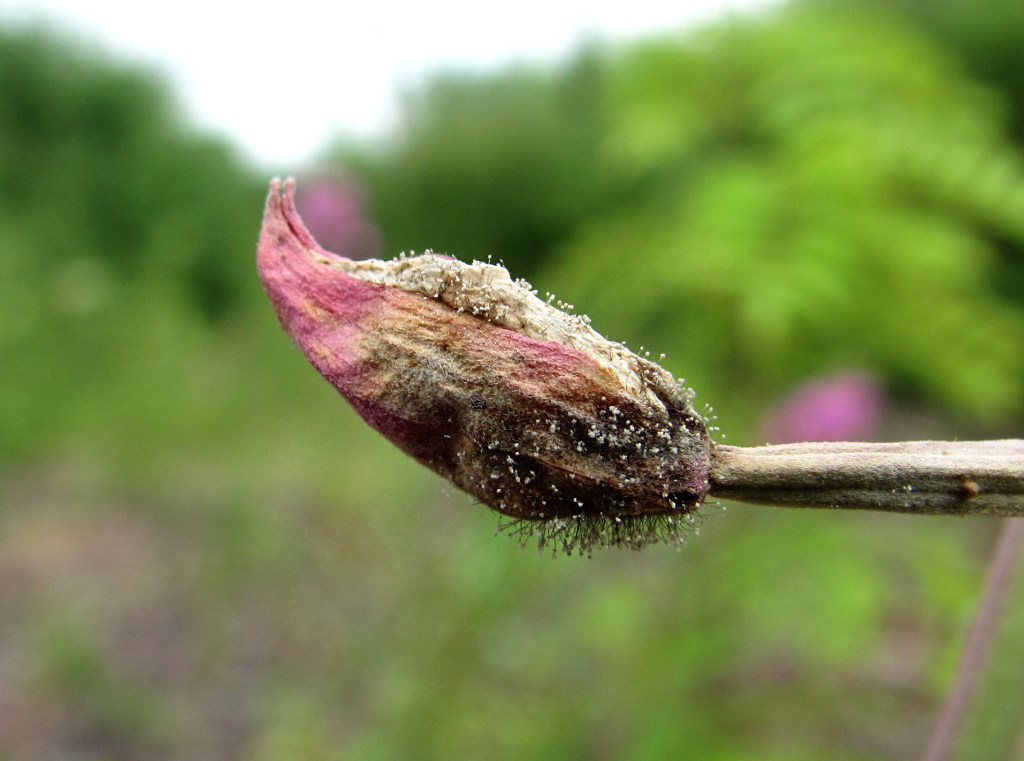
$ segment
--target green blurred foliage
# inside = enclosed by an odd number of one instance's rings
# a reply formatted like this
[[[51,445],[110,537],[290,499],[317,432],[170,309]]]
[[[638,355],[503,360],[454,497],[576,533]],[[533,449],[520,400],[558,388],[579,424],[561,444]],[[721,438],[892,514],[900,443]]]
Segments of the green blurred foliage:
[[[1024,138],[1024,48],[1020,43],[1021,31],[1024,27],[1024,7],[1017,3],[1008,3],[997,0],[889,0],[883,5],[890,11],[895,10],[938,41],[959,58],[972,76],[993,85],[1004,95],[1009,106],[1009,114],[1017,139]],[[832,3],[838,0],[820,0],[826,3]]]
[[[434,77],[423,90],[407,94],[401,130],[369,152],[365,146],[340,145],[328,162],[355,170],[371,191],[375,219],[385,234],[386,250],[393,253],[431,248],[464,259],[494,257],[521,273],[535,270],[537,263],[585,220],[602,213],[614,201],[618,188],[594,164],[593,158],[606,131],[603,96],[606,75],[604,57],[597,47],[580,52],[568,66],[556,69],[521,66],[485,76],[454,72]]]
[[[877,7],[812,1],[615,51],[591,47],[558,68],[440,77],[409,101],[401,133],[372,152],[339,147],[331,161],[365,178],[389,252],[430,247],[467,259],[492,257],[587,311],[604,334],[668,353],[670,367],[735,420],[744,421],[802,379],[851,365],[880,374],[896,394],[995,426],[1024,414],[1024,312],[1019,284],[1024,279],[1024,163],[998,92],[966,77],[958,59],[927,36]]]
[[[681,40],[669,38],[640,45],[621,56],[611,88],[612,129],[605,148],[608,161],[639,188],[630,204],[588,224],[552,269],[551,281],[566,283],[565,296],[602,315],[611,332],[633,338],[654,335],[695,387],[731,408],[747,396],[754,404],[793,385],[794,380],[852,364],[882,372],[894,385],[952,410],[993,421],[1024,411],[1024,311],[1019,300],[1000,296],[997,263],[998,239],[1024,243],[1024,166],[1019,148],[1007,137],[996,95],[961,76],[952,58],[921,34],[876,11],[850,7],[829,9],[797,5],[764,19],[721,24]],[[645,293],[640,303],[619,298],[620,291]]]
[[[7,376],[20,381],[7,385],[0,401],[0,455],[48,446],[56,433],[120,428],[119,415],[186,403],[188,380],[178,377],[183,359],[213,325],[226,325],[255,301],[250,259],[240,253],[253,248],[264,181],[242,166],[226,145],[187,133],[162,85],[150,75],[102,60],[69,40],[55,40],[41,31],[0,31],[0,268],[0,358]]]
[[[496,520],[400,454],[360,422],[287,342],[261,292],[252,264],[264,184],[225,147],[183,125],[159,80],[48,33],[9,29],[0,33],[0,362],[0,758],[458,759],[893,759],[917,756],[954,664],[995,528],[991,522],[710,507],[702,532],[684,551],[607,552],[554,562],[491,536]],[[412,99],[403,130],[391,143],[339,149],[334,159],[365,179],[390,250],[434,247],[468,258],[494,255],[593,312],[600,331],[670,351],[678,368],[739,427],[785,385],[835,363],[860,363],[946,407],[929,426],[956,437],[946,415],[1019,415],[1021,308],[1001,290],[992,262],[1000,241],[1019,239],[1020,173],[996,94],[967,80],[941,48],[889,16],[796,10],[612,51],[590,48],[563,67],[441,78]]]
[[[970,75],[992,86],[1002,94],[1010,126],[1017,143],[1024,141],[1024,46],[1020,43],[1024,25],[1024,5],[993,0],[897,0],[885,5],[904,14],[913,24],[922,28],[958,57]],[[1017,241],[1004,240],[1001,247],[1000,291],[1019,301],[1024,301],[1024,246]]]

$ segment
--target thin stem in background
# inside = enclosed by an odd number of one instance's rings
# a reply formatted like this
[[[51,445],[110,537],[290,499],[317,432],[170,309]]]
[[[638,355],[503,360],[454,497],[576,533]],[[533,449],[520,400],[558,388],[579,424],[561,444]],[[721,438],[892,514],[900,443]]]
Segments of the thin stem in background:
[[[1011,518],[1003,521],[987,574],[981,601],[966,642],[956,676],[942,707],[923,761],[947,761],[951,756],[957,736],[978,683],[980,674],[992,647],[1024,542],[1024,521]]]
[[[756,447],[715,446],[712,451],[710,495],[763,505],[836,509],[867,509],[923,515],[1006,515],[989,567],[979,607],[965,646],[954,682],[941,709],[924,761],[949,761],[984,666],[990,655],[1024,541],[1024,508],[1024,440],[960,442],[925,441],[889,443],[825,442]]]

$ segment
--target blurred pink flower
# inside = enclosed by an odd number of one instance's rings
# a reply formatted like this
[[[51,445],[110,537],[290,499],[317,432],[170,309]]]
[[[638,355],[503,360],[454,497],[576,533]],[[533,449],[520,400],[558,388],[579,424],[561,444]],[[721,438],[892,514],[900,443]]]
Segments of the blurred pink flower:
[[[881,384],[874,376],[857,372],[842,372],[808,382],[783,399],[766,417],[761,425],[764,442],[775,444],[814,441],[855,441],[873,438],[883,415],[886,400]]]
[[[364,211],[364,194],[361,187],[354,181],[325,178],[313,183],[296,196],[296,205],[307,227],[324,248],[351,259],[365,259],[377,256],[381,247],[379,231],[367,217]]]

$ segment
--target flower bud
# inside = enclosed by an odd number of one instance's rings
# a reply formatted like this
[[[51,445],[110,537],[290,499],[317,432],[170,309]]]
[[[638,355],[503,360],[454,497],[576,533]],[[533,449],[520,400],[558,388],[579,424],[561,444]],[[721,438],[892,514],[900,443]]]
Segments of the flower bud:
[[[354,261],[321,250],[295,212],[292,183],[273,182],[268,196],[257,256],[260,275],[280,321],[310,361],[368,423],[404,451],[511,520],[513,533],[559,542],[565,551],[615,543],[638,547],[657,540],[679,540],[683,519],[698,508],[708,491],[711,446],[702,417],[690,405],[691,396],[665,369],[596,334],[584,317],[568,314],[539,299],[524,281],[513,281],[504,267],[478,262],[469,265],[434,253],[396,259]]]

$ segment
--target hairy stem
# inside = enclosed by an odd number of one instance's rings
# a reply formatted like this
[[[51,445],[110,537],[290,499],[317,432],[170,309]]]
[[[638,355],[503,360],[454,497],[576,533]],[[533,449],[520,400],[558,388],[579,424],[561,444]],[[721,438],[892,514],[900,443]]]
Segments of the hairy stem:
[[[716,446],[713,450],[709,494],[715,497],[765,505],[843,509],[866,509],[921,514],[1024,516],[1024,439],[966,442],[834,443],[804,443],[757,447]]]

